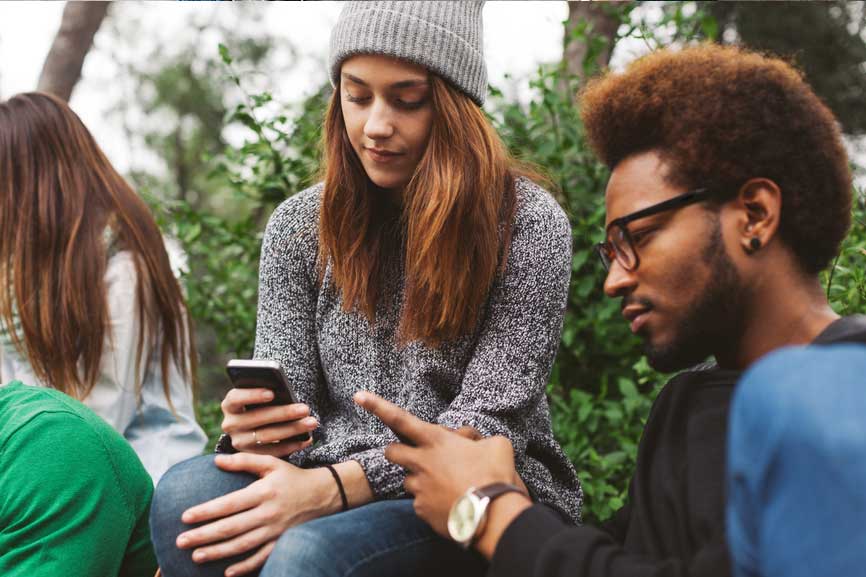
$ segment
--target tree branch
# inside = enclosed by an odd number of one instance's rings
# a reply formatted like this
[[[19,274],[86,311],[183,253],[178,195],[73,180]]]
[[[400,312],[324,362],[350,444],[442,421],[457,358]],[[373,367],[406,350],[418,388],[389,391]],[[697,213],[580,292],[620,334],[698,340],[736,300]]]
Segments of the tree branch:
[[[40,76],[37,87],[39,91],[48,92],[68,101],[75,86],[80,78],[84,60],[92,45],[94,37],[106,14],[110,3],[102,1],[69,1],[65,6],[60,27],[46,58]]]

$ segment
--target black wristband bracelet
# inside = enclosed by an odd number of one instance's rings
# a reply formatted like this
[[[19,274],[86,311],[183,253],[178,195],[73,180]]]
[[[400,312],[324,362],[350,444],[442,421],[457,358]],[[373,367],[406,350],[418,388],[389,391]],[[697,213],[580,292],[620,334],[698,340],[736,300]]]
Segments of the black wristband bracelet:
[[[325,464],[324,467],[328,469],[334,478],[336,482],[339,492],[342,503],[342,511],[347,511],[349,508],[348,501],[343,484],[339,475],[336,470],[333,466],[329,464]]]

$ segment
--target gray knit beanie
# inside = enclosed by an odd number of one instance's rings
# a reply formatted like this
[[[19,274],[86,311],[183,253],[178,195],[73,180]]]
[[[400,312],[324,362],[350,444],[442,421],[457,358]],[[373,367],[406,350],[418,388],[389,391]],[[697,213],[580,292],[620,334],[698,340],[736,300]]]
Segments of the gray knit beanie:
[[[336,86],[342,62],[353,55],[367,53],[387,55],[417,63],[444,78],[465,93],[480,106],[484,103],[487,90],[487,74],[483,54],[482,1],[356,1],[346,3],[331,34],[329,63],[331,83]]]

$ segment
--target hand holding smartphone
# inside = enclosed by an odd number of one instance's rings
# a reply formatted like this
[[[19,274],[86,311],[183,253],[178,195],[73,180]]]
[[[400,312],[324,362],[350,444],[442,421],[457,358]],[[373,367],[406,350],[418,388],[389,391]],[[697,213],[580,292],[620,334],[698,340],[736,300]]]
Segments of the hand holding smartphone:
[[[247,405],[246,410],[253,410],[258,408],[279,405],[286,405],[299,403],[296,395],[288,381],[279,363],[273,360],[246,360],[236,359],[228,362],[226,369],[230,379],[236,388],[266,388],[273,392],[274,398],[270,402],[257,404]],[[286,439],[290,442],[302,442],[307,441],[313,437],[309,431]]]

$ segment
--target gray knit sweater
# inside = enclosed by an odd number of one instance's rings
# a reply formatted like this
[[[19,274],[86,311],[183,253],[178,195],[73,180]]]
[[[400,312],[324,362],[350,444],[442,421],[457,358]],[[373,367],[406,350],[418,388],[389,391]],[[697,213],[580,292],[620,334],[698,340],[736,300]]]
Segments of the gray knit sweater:
[[[318,217],[322,186],[314,186],[284,201],[273,214],[265,232],[261,258],[255,358],[279,360],[298,395],[320,422],[314,445],[290,458],[296,465],[307,466],[353,460],[359,462],[377,499],[403,497],[404,470],[384,459],[384,447],[397,439],[379,420],[357,407],[351,399],[357,390],[369,390],[387,398],[425,420],[454,428],[469,424],[486,436],[503,434],[513,442],[517,469],[535,500],[555,507],[573,520],[579,519],[582,496],[573,467],[553,437],[545,388],[559,342],[570,274],[571,236],[569,222],[558,204],[546,191],[526,179],[517,180],[517,206],[510,251],[504,273],[492,284],[485,313],[475,333],[433,349],[416,342],[398,348],[395,338],[403,292],[403,269],[396,265],[382,292],[397,295],[395,299],[382,299],[372,326],[360,312],[343,313],[340,296],[333,287],[329,267],[320,286],[316,267],[318,250]]]

